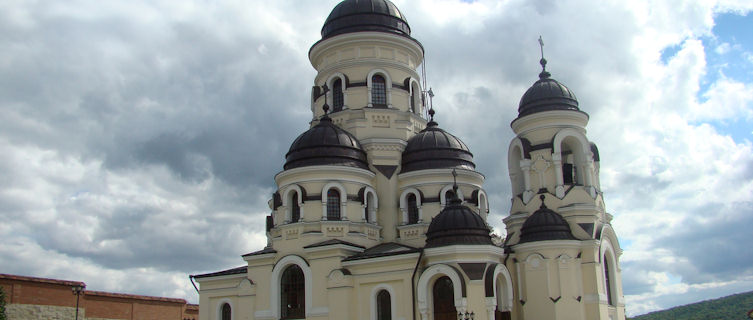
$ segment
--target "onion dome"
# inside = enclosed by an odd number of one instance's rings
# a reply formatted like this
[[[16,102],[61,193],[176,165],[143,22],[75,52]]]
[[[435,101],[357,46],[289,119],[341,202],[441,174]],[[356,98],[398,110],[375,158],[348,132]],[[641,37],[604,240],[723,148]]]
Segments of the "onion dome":
[[[534,83],[525,93],[520,100],[518,111],[520,117],[539,112],[555,110],[568,110],[579,111],[577,98],[573,92],[569,90],[566,86],[556,80],[551,78],[551,74],[544,69],[547,62],[543,57],[540,61],[543,70],[539,75],[539,80]]]
[[[322,39],[328,38],[336,35],[355,32],[370,31],[386,32],[410,37],[410,28],[404,16],[393,3],[388,0],[345,0],[338,4],[331,12],[325,22],[321,31]]]
[[[466,145],[458,138],[438,127],[438,125],[433,119],[434,112],[432,108],[429,112],[432,117],[426,128],[409,139],[406,147],[402,154],[402,167],[401,172],[407,172],[426,169],[451,168],[458,168],[474,170],[473,156]]]
[[[330,118],[326,115],[321,118],[319,123],[296,138],[286,155],[286,163],[283,165],[285,170],[301,167],[319,165],[334,165],[355,167],[364,169],[368,169],[367,156],[356,137],[345,130],[333,124]]]
[[[521,234],[519,243],[550,240],[575,240],[571,232],[570,226],[561,215],[546,207],[544,200],[545,196],[542,194],[540,198],[542,202],[541,207],[525,220],[521,229]]]
[[[457,192],[457,185],[455,185],[455,191],[449,203],[431,222],[426,233],[427,239],[425,248],[437,247],[451,245],[493,245],[490,234],[490,230],[483,219],[469,208],[461,203],[463,202],[456,196]]]

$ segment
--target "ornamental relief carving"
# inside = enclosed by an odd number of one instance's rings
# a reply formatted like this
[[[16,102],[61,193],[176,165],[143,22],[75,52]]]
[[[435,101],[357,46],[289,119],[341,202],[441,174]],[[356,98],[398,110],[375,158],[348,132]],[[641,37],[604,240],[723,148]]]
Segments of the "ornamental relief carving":
[[[395,145],[375,144],[371,144],[363,147],[367,151],[395,151],[402,152],[404,148],[402,145]]]

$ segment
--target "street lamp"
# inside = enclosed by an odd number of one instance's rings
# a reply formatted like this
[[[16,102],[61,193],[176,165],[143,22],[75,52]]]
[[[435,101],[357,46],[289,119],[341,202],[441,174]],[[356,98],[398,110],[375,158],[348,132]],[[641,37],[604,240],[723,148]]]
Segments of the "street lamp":
[[[80,285],[76,285],[72,287],[72,291],[75,296],[76,294],[76,308],[75,319],[78,320],[79,302],[79,298],[80,296],[83,292],[85,288],[84,284]]]
[[[458,320],[474,320],[475,314],[474,312],[469,312],[471,313],[465,312],[466,313],[459,312],[458,315]]]

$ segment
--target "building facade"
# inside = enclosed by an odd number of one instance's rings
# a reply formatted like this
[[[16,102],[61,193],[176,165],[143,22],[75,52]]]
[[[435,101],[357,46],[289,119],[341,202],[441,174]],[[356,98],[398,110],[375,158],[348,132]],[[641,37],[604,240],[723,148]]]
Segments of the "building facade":
[[[518,116],[511,125],[517,136],[509,143],[508,162],[513,193],[511,213],[505,219],[507,237],[502,244],[492,240],[487,222],[489,209],[483,174],[476,171],[472,153],[460,139],[440,128],[432,109],[427,111],[426,95],[417,69],[423,60],[424,47],[412,37],[410,27],[399,9],[388,0],[344,0],[333,9],[322,28],[322,38],[310,48],[309,58],[317,73],[311,95],[312,127],[292,142],[282,171],[275,176],[277,190],[269,202],[271,213],[266,219],[268,244],[263,250],[243,255],[245,266],[192,277],[200,284],[200,319],[525,319],[625,319],[619,264],[620,249],[599,189],[599,150],[586,137],[587,114],[579,110],[575,94],[545,71],[546,60],[542,59],[542,72],[520,101]]]

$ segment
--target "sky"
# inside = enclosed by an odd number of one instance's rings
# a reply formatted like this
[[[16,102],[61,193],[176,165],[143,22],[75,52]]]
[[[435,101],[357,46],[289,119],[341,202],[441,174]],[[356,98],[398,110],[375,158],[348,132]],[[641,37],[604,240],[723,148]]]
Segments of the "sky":
[[[273,176],[280,171],[290,143],[307,128],[311,119],[309,99],[315,72],[306,56],[329,12],[338,1],[275,0],[175,1],[47,1],[0,0],[0,240],[0,273],[83,281],[93,290],[183,298],[197,304],[198,297],[187,276],[244,265],[241,255],[264,247],[264,216],[270,212],[266,202],[275,190]],[[490,223],[500,233],[511,203],[506,154],[519,99],[540,73],[538,36],[543,36],[548,71],[577,95],[581,109],[589,114],[588,137],[600,147],[602,191],[622,246],[621,266],[627,314],[634,315],[752,289],[753,279],[753,127],[753,2],[718,0],[699,1],[395,0],[426,52],[426,72],[440,126],[463,140],[470,147],[490,198]]]

